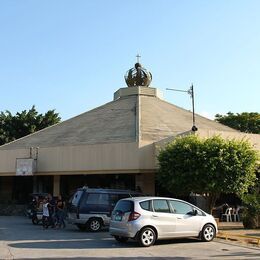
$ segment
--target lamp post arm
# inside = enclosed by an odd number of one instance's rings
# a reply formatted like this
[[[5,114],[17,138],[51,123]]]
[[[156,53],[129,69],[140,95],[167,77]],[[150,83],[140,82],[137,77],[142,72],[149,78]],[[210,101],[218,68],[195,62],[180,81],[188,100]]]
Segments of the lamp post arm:
[[[187,93],[191,96],[192,102],[192,118],[193,122],[192,131],[194,131],[194,132],[198,130],[198,129],[195,124],[195,112],[194,97],[194,92],[193,83],[188,91],[187,89],[187,91],[178,89],[166,88],[166,90],[170,90],[179,92],[183,92]]]
[[[189,91],[190,93],[190,90],[186,91],[187,90],[182,90],[169,88],[166,88],[166,90],[171,90],[181,92],[189,93],[190,95]]]

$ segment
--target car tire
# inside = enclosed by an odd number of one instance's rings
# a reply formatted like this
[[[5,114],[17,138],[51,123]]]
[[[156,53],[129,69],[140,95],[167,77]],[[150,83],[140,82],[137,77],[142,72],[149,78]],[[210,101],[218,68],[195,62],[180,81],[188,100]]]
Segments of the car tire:
[[[100,219],[97,218],[93,218],[89,220],[88,223],[88,230],[92,232],[96,232],[100,230],[102,225],[102,223]]]
[[[147,247],[151,246],[155,243],[156,239],[156,235],[154,230],[152,228],[146,227],[141,230],[139,234],[138,239],[140,246]]]
[[[38,225],[38,223],[39,223],[37,218],[33,217],[32,218],[32,222],[34,225]]]
[[[128,239],[127,237],[118,236],[114,236],[115,240],[121,243],[125,243],[129,240]]]
[[[83,224],[76,224],[76,225],[80,231],[86,231],[87,230],[87,226]]]
[[[201,240],[205,242],[209,242],[213,240],[215,236],[216,232],[214,226],[211,224],[206,224],[203,228],[201,234]]]

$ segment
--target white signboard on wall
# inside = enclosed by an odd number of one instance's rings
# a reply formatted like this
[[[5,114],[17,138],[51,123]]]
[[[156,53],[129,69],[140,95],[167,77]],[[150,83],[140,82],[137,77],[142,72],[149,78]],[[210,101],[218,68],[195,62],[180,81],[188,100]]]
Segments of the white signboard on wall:
[[[17,158],[16,161],[16,175],[19,176],[32,176],[36,169],[36,161],[35,159],[27,158]]]

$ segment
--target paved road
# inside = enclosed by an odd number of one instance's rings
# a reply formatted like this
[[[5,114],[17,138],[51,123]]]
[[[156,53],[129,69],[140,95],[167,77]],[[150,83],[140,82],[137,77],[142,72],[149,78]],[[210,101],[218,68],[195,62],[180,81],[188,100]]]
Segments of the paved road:
[[[189,239],[165,241],[160,241],[150,248],[142,248],[134,241],[124,244],[117,243],[109,234],[106,230],[96,233],[80,232],[74,226],[68,225],[66,229],[60,230],[49,229],[43,230],[41,226],[35,226],[31,224],[30,220],[24,217],[2,217],[0,219],[0,259],[32,259],[34,258],[49,259],[53,258],[58,259],[95,259],[132,260],[137,259],[141,260],[152,259],[160,260],[169,259],[176,259],[180,260],[187,259],[260,259],[260,248],[251,248],[233,244],[229,244],[219,240],[215,240],[209,243],[201,242],[195,239]]]

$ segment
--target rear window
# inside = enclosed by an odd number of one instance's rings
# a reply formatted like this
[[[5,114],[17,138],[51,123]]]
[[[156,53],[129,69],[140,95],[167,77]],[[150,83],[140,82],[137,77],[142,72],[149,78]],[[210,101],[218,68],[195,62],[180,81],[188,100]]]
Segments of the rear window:
[[[119,201],[116,205],[116,206],[114,210],[116,211],[120,211],[124,213],[129,212],[135,211],[134,210],[134,203],[132,201],[128,200],[123,200]]]
[[[76,192],[71,199],[71,204],[74,206],[78,206],[79,201],[83,193],[83,192],[84,191],[80,190]]]

